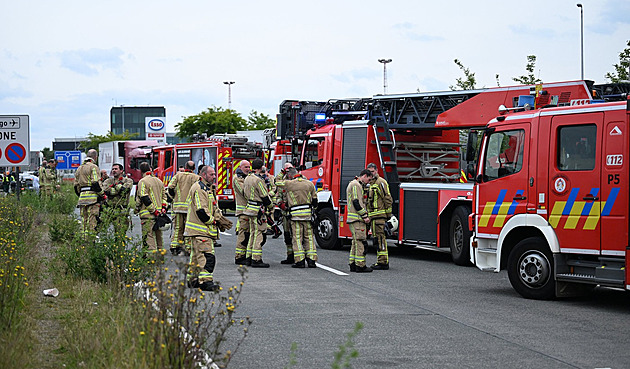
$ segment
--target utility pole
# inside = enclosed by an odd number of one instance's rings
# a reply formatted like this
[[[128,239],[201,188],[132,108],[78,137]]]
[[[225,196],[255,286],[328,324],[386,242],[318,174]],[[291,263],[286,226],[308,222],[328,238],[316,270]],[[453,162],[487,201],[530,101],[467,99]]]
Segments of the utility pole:
[[[392,62],[392,59],[378,59],[379,62],[383,64],[384,70],[383,75],[383,79],[384,95],[388,94],[387,93],[387,76],[386,65],[391,62]]]
[[[580,3],[576,4],[578,5],[576,6],[580,8],[581,18],[581,79],[584,80],[584,41],[583,10],[583,5]]]
[[[228,85],[228,109],[231,110],[231,85],[235,83],[235,81],[224,81],[223,83],[227,85]]]

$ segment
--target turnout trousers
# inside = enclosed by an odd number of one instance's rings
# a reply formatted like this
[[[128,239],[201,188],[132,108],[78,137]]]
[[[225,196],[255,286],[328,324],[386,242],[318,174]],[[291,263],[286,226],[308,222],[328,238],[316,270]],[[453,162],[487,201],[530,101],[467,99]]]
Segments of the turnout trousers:
[[[365,244],[367,229],[367,225],[363,222],[355,222],[351,223],[348,223],[348,225],[352,234],[352,243],[349,260],[349,264],[354,264],[358,267],[364,267],[366,264],[366,256]]]
[[[193,236],[192,239],[192,252],[190,256],[190,264],[187,277],[188,280],[193,280],[197,279],[200,284],[209,281],[213,281],[213,272],[215,267],[216,261],[214,253],[214,242],[210,237],[202,236]]]
[[[249,224],[249,241],[247,245],[246,256],[248,258],[252,257],[250,258],[254,261],[258,261],[262,259],[262,249],[263,233],[267,227],[267,223],[263,222],[259,224],[257,216],[247,216]]]
[[[155,223],[155,218],[147,218],[145,219],[141,219],[142,230],[143,240],[143,245],[147,251],[147,253],[153,254],[162,249],[163,245],[162,232],[161,230],[152,230]]]
[[[235,251],[235,260],[246,256],[247,252],[250,232],[250,227],[249,220],[250,218],[246,215],[242,214],[238,216],[238,220],[236,228],[237,239]]]
[[[95,203],[93,204],[80,206],[80,213],[82,220],[82,229],[84,235],[89,232],[95,232],[96,227],[97,223],[97,219],[100,212],[100,203]]]
[[[388,253],[387,242],[384,229],[384,227],[387,219],[380,218],[372,220],[371,225],[372,234],[374,245],[377,250],[377,264],[388,264]]]
[[[293,236],[292,245],[292,250],[295,263],[302,261],[305,257],[313,261],[317,261],[317,256],[312,229],[312,225],[310,221],[291,220],[291,231]]]

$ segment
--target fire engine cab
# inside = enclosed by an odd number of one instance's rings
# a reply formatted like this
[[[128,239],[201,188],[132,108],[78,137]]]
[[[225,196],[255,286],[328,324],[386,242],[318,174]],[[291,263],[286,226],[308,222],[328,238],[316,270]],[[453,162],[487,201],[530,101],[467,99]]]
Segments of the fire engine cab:
[[[202,142],[184,143],[157,147],[153,148],[153,162],[154,174],[163,181],[166,186],[178,170],[183,167],[187,161],[194,161],[196,170],[202,165],[210,165],[215,169],[217,177],[217,195],[220,208],[235,209],[234,198],[232,187],[232,177],[241,160],[252,160],[256,158],[263,158],[263,148],[261,143],[250,142],[246,136],[226,134],[224,135],[214,135],[207,139],[203,138]]]
[[[625,84],[623,94],[604,96],[614,85],[600,87],[599,99],[570,99],[566,105],[531,109],[518,106],[514,109],[500,107],[498,115],[485,126],[475,177],[473,213],[469,219],[474,230],[470,245],[471,260],[480,270],[497,272],[506,268],[512,286],[523,298],[546,299],[579,294],[598,285],[630,290],[629,212],[629,157],[630,101],[626,99],[630,84]],[[622,101],[605,102],[616,97]]]
[[[302,173],[316,185],[319,203],[315,213],[315,237],[321,248],[339,248],[343,240],[352,238],[346,222],[347,205],[346,186],[369,163],[375,163],[379,168],[379,174],[387,180],[394,200],[393,213],[399,218],[399,230],[390,236],[394,244],[450,252],[455,264],[470,264],[469,247],[470,231],[468,222],[473,206],[473,185],[462,175],[460,133],[461,128],[483,128],[495,114],[498,105],[516,106],[520,96],[526,95],[533,105],[563,104],[573,100],[585,101],[591,97],[586,83],[579,81],[538,86],[520,86],[461,91],[451,91],[394,95],[378,95],[368,99],[330,100],[326,102],[287,100],[280,105],[277,131],[283,143],[291,142],[295,161]],[[469,145],[470,161],[474,160],[475,145]]]

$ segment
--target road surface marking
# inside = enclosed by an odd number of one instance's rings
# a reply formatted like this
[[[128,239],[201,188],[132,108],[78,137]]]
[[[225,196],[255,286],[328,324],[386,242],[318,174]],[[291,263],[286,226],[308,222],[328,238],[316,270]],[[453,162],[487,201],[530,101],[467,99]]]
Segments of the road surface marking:
[[[347,276],[348,274],[335,269],[324,265],[319,263],[316,263],[316,266],[325,270],[341,276]]]

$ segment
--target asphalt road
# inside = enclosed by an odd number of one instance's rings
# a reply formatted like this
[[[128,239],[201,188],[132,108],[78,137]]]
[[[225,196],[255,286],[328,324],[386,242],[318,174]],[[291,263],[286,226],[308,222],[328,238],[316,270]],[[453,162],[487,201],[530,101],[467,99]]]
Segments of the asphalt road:
[[[339,250],[318,250],[320,268],[295,269],[279,263],[285,256],[285,248],[281,239],[270,239],[264,247],[263,260],[271,264],[270,269],[249,269],[238,309],[239,317],[250,316],[253,321],[249,335],[228,366],[235,368],[285,368],[289,362],[292,343],[297,343],[295,368],[330,368],[339,345],[343,343],[358,321],[365,325],[354,340],[359,356],[351,361],[352,368],[512,368],[525,367],[548,368],[630,368],[630,294],[623,291],[597,288],[589,296],[552,301],[537,301],[524,299],[511,288],[506,273],[484,273],[473,267],[456,266],[450,261],[450,255],[415,249],[390,248],[390,270],[363,274],[350,273],[347,266],[349,247]],[[220,236],[222,247],[216,249],[217,265],[214,275],[216,280],[224,286],[231,286],[241,281],[233,261],[235,240],[232,230]],[[372,251],[367,258],[369,263],[375,262],[376,256]]]

